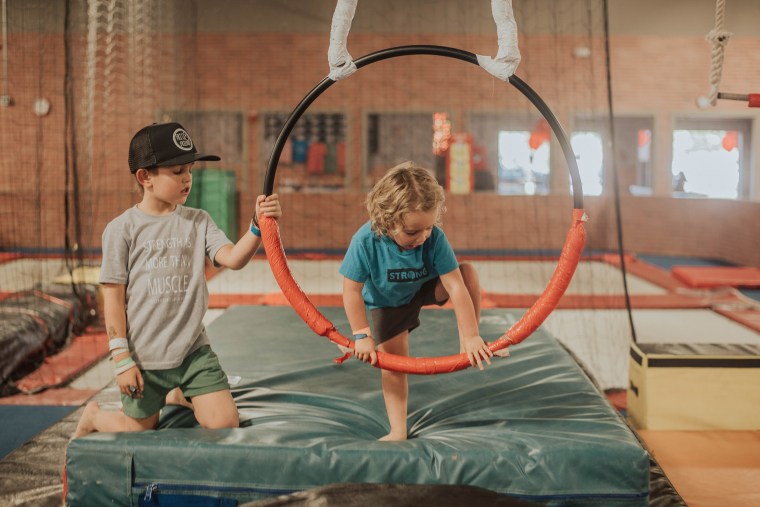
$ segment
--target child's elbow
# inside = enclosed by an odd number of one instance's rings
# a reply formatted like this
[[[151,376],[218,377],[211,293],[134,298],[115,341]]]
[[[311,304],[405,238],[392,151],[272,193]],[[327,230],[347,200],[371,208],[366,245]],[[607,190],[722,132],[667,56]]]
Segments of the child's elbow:
[[[243,268],[248,264],[248,260],[243,260],[235,261],[226,266],[229,269],[237,271]]]

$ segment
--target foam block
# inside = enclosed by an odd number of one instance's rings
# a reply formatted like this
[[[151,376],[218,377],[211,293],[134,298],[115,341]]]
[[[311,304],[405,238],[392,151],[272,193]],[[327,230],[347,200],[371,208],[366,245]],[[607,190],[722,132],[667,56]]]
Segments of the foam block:
[[[748,344],[632,344],[630,349],[629,370],[630,381],[627,406],[629,419],[635,428],[657,430],[760,430],[760,346]]]

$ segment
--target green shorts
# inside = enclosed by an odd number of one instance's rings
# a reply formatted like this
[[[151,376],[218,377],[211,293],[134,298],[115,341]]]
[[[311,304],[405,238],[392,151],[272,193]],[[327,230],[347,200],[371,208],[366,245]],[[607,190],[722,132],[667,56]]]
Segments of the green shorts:
[[[172,389],[179,387],[187,399],[197,396],[223,390],[228,390],[230,387],[225,373],[220,366],[217,356],[211,349],[210,345],[204,345],[186,357],[182,364],[175,368],[164,370],[141,370],[144,385],[142,398],[132,398],[122,393],[121,397],[124,414],[136,419],[141,419],[149,417],[159,412],[166,404],[165,400],[166,396]]]

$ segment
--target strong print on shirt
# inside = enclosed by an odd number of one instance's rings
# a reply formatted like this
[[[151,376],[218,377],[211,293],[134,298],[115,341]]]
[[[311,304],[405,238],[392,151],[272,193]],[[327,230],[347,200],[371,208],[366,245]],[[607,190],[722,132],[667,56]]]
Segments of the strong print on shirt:
[[[426,266],[421,267],[423,268],[414,268],[392,269],[387,269],[387,281],[390,283],[397,283],[414,282],[428,276],[428,270]]]

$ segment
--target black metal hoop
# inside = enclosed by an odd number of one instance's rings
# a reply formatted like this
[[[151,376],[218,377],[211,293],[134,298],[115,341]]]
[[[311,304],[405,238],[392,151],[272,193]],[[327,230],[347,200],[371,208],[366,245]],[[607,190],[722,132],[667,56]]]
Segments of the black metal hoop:
[[[574,209],[583,209],[583,196],[580,176],[575,155],[561,125],[551,110],[541,97],[526,83],[513,74],[509,79],[509,83],[521,92],[538,110],[549,124],[560,145],[569,170],[572,185]],[[277,166],[284,146],[298,120],[315,100],[325,91],[336,82],[328,76],[315,86],[301,101],[292,112],[278,135],[269,160],[265,177],[263,193],[268,196],[273,193]],[[478,65],[477,56],[471,52],[449,47],[430,45],[410,45],[385,49],[363,56],[354,62],[358,69],[376,62],[401,56],[420,55],[441,56],[460,60]]]

